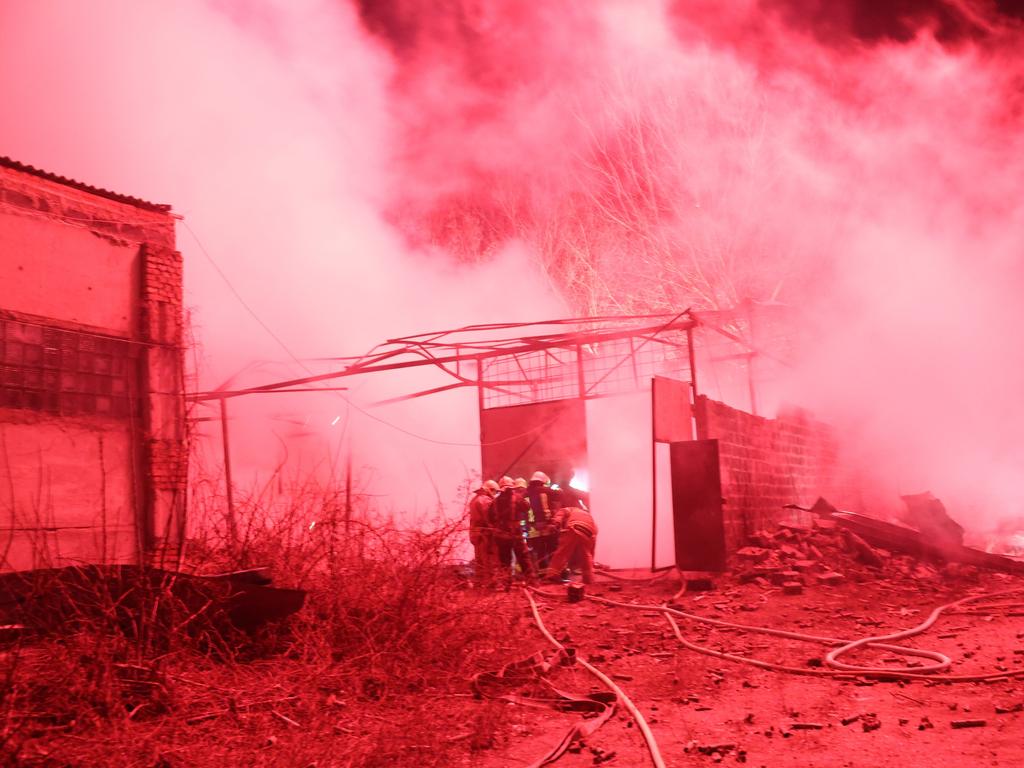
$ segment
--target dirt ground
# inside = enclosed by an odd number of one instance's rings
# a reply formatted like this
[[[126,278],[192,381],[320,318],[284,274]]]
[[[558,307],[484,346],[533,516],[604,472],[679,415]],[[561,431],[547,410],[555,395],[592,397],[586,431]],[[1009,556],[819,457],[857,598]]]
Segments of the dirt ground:
[[[667,766],[740,762],[770,768],[789,766],[1015,766],[1024,764],[1024,678],[1005,678],[988,682],[886,681],[813,677],[768,670],[683,649],[661,613],[602,605],[592,600],[568,603],[564,588],[554,588],[540,601],[543,620],[552,634],[617,682],[646,717]],[[892,575],[880,570],[855,574],[838,585],[811,584],[794,596],[761,580],[741,584],[733,577],[720,578],[712,591],[682,594],[674,603],[681,611],[725,621],[851,639],[888,633],[918,625],[937,607],[970,595],[1024,587],[1022,577],[960,569],[954,575],[929,568],[925,573]],[[1024,672],[1024,607],[1011,605],[983,613],[947,612],[929,629],[902,644],[942,652],[952,660],[951,675]],[[560,738],[573,716],[506,704],[507,724],[495,749],[468,756],[464,764],[489,768],[527,765]],[[712,627],[680,619],[680,628],[690,643],[806,669],[819,669],[828,646]],[[620,707],[613,719],[588,738],[582,751],[564,755],[556,764],[568,768],[598,764],[640,766],[653,764],[632,718]],[[601,581],[589,593],[628,603],[657,604],[669,600],[680,587],[678,579],[645,584]],[[580,666],[559,666],[551,677],[561,689],[584,692],[601,686]],[[856,651],[845,660],[884,666],[905,666],[909,659],[883,650]],[[522,639],[525,652],[552,648],[536,629]],[[528,608],[523,594],[509,593],[507,599]]]
[[[291,625],[274,630],[255,652],[226,659],[187,646],[137,665],[124,662],[124,638],[95,631],[0,649],[0,764],[52,768],[114,766],[121,768],[375,768],[384,766],[514,768],[533,765],[583,716],[474,693],[473,678],[538,654],[553,660],[555,648],[536,626],[526,592],[477,588],[449,569],[429,570],[437,586],[428,596],[423,568],[376,582],[368,605],[380,605],[381,613],[346,613],[348,623],[324,618],[325,593],[315,593]],[[953,664],[945,675],[999,675],[986,682],[947,682],[930,675],[918,680],[879,680],[848,673],[843,679],[764,669],[684,648],[660,610],[603,605],[597,597],[637,606],[671,605],[683,613],[726,622],[852,640],[913,628],[937,607],[971,596],[1024,588],[1024,578],[874,551],[870,565],[835,532],[784,533],[781,528],[706,591],[681,592],[678,574],[641,582],[638,573],[601,576],[582,602],[569,602],[565,585],[550,585],[535,597],[543,623],[555,638],[617,683],[647,720],[667,767],[739,763],[767,767],[1018,766],[1024,763],[1024,592],[943,612],[929,629],[899,643],[947,655]],[[680,632],[690,644],[819,673],[830,646],[679,619]],[[553,764],[562,768],[602,765],[636,768],[654,765],[637,726],[623,706],[611,718]],[[557,657],[546,678],[561,691],[582,694],[607,689],[580,664],[560,664]],[[842,657],[848,662],[897,670],[923,661],[884,649],[863,649]],[[797,595],[772,581],[773,569],[790,579],[797,567],[804,586]],[[512,685],[504,693],[521,696],[539,691],[535,681]],[[339,626],[362,631],[339,635]]]

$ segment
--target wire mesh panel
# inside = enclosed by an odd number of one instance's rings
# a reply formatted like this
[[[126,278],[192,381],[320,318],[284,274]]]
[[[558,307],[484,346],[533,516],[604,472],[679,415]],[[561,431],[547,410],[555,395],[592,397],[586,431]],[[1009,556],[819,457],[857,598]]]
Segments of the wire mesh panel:
[[[586,396],[600,396],[640,390],[650,386],[650,380],[658,374],[681,379],[689,379],[689,359],[685,333],[676,332],[653,335],[631,336],[584,347],[583,390]]]
[[[685,331],[661,334],[630,335],[567,346],[552,346],[539,350],[496,357],[482,361],[481,382],[484,386],[483,408],[491,408],[579,397],[590,398],[635,391],[649,387],[651,378],[657,374],[686,379],[689,375],[689,359]]]
[[[484,386],[484,407],[489,408],[566,399],[576,397],[580,394],[576,347],[549,347],[542,349],[483,360],[481,366],[481,379]]]

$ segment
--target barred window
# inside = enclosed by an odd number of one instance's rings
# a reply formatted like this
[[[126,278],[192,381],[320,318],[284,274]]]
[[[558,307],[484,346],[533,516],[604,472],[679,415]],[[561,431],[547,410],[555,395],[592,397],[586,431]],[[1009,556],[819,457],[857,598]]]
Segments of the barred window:
[[[60,415],[91,414],[125,417],[129,416],[133,380],[136,375],[138,354],[136,346],[124,340],[72,331],[36,324],[0,319],[0,407],[34,410]]]

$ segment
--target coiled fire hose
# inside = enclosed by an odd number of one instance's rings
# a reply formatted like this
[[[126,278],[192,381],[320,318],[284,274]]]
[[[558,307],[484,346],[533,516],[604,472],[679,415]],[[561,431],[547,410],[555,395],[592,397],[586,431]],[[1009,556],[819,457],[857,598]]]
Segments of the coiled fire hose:
[[[892,680],[930,680],[952,682],[979,682],[993,679],[1023,677],[1024,670],[1000,672],[980,675],[940,675],[934,674],[949,669],[952,663],[948,657],[938,652],[890,644],[885,641],[898,640],[919,634],[932,626],[944,612],[983,599],[991,599],[1024,593],[1024,586],[1013,589],[967,597],[935,608],[924,621],[912,628],[884,635],[849,640],[736,623],[690,614],[665,605],[627,603],[591,595],[587,599],[598,603],[630,609],[660,612],[665,615],[680,643],[689,650],[766,669],[813,676],[846,677],[856,676]],[[827,654],[823,662],[832,669],[815,669],[777,664],[746,656],[719,651],[692,643],[684,639],[675,617],[724,628],[756,633],[821,644],[837,646]],[[933,664],[916,667],[876,667],[849,664],[838,660],[840,656],[861,647],[865,647],[932,660]],[[1013,605],[978,606],[968,612],[977,613],[983,609],[994,610],[1006,608]],[[537,590],[538,594],[553,598],[550,593]]]
[[[946,655],[937,652],[889,644],[884,641],[897,640],[920,634],[932,626],[945,611],[969,606],[962,613],[990,613],[1023,605],[1018,603],[970,605],[981,600],[991,600],[1024,593],[1024,586],[1013,589],[970,596],[936,607],[921,624],[905,630],[851,641],[752,625],[746,625],[695,615],[664,605],[626,603],[592,595],[588,598],[594,602],[628,609],[661,612],[666,618],[679,642],[689,650],[770,670],[803,675],[842,678],[858,677],[891,680],[925,680],[949,682],[981,682],[987,680],[1024,677],[1024,670],[1000,672],[980,675],[938,675],[933,673],[948,669],[952,662]],[[832,669],[816,669],[779,664],[741,655],[719,651],[689,642],[681,632],[676,617],[724,628],[746,631],[808,642],[838,646],[826,655],[825,662]],[[875,667],[849,664],[838,661],[838,657],[861,647],[865,647],[934,660],[935,664],[914,668]],[[609,688],[637,722],[656,768],[665,766],[656,742],[643,716],[624,692],[609,678],[583,659],[576,657],[576,661]],[[540,631],[558,651],[568,656],[570,652],[546,629],[530,589],[523,589],[534,619]],[[556,597],[552,593],[533,588],[536,594],[547,597]]]
[[[662,758],[657,744],[643,715],[625,693],[612,680],[590,664],[584,659],[576,657],[576,662],[593,675],[615,694],[619,702],[630,712],[642,734],[652,759],[655,768],[665,768],[665,764]],[[541,632],[550,643],[563,653],[567,653],[565,646],[556,639],[547,629],[540,616],[538,607],[531,594],[529,589],[523,589],[524,594],[529,602],[534,620]]]

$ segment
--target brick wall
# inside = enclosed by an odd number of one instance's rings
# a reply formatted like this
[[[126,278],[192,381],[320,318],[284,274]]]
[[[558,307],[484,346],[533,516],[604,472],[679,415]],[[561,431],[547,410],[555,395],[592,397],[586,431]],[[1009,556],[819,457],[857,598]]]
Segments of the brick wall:
[[[28,492],[9,509],[0,507],[0,529],[21,530],[26,519],[56,514],[69,531],[82,529],[82,524],[105,528],[110,508],[124,509],[132,545],[114,552],[88,550],[102,535],[85,536],[78,545],[56,542],[57,560],[133,559],[159,552],[163,544],[173,544],[184,522],[187,451],[183,386],[182,258],[175,248],[174,218],[168,207],[101,190],[0,158],[0,276],[9,286],[0,292],[0,317],[27,324],[131,344],[138,365],[127,381],[136,406],[128,415],[84,409],[70,412],[63,408],[64,391],[42,393],[52,405],[40,410],[27,378],[21,378],[16,366],[32,366],[34,361],[14,359],[10,370],[20,398],[0,402],[0,429],[18,429],[18,440],[38,442],[41,451],[53,447],[51,462],[69,469],[58,475],[47,470],[47,482],[61,483],[62,502],[52,510],[29,509]],[[11,467],[11,474],[28,487],[32,476],[41,474],[26,450],[25,466]],[[105,461],[101,479],[84,448],[98,441]],[[0,563],[0,567],[31,567],[25,558]]]
[[[812,418],[804,411],[794,410],[772,419],[752,415],[699,395],[695,408],[699,439],[718,439],[727,550],[731,552],[744,545],[747,535],[781,520],[809,522],[806,514],[782,509],[783,505],[793,503],[808,507],[821,495],[843,508],[858,509],[862,506],[856,477],[842,464],[838,436],[831,427]]]

